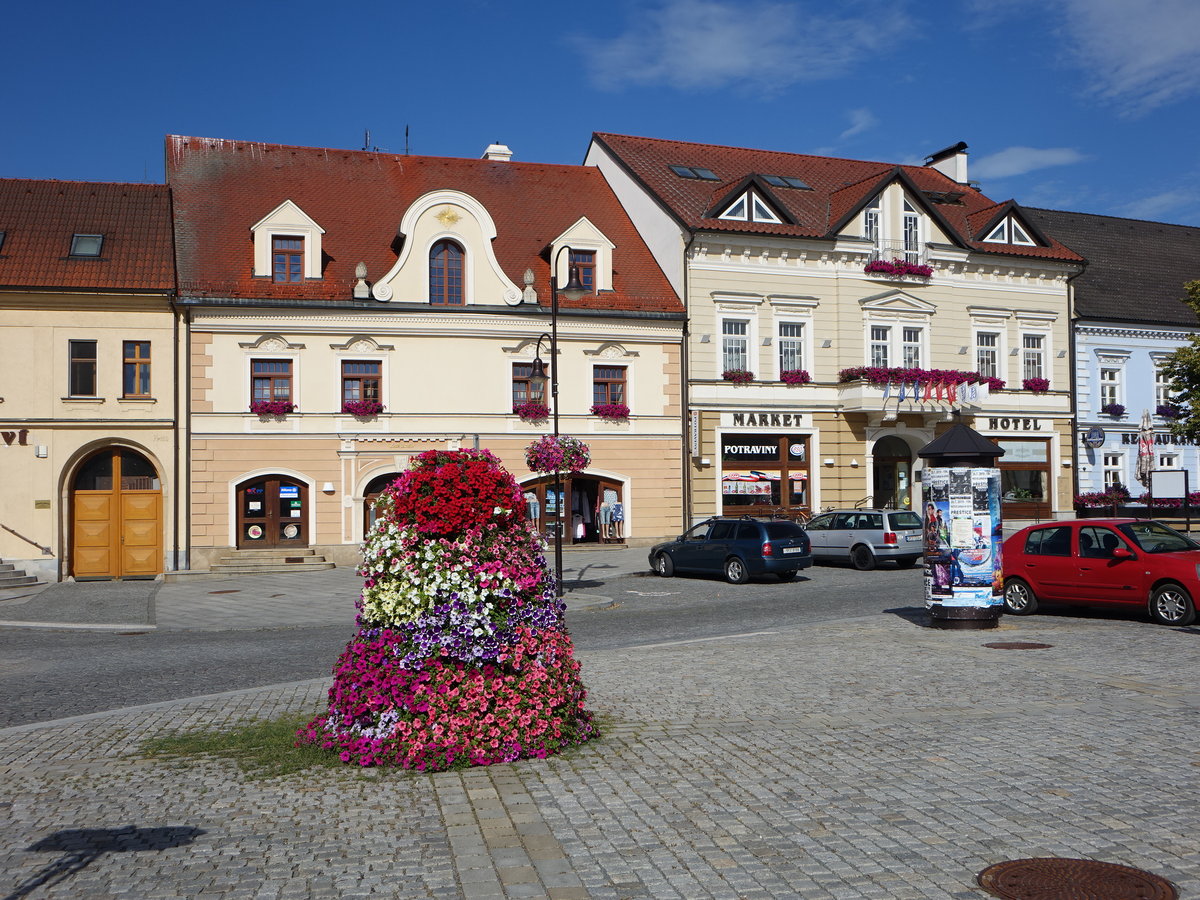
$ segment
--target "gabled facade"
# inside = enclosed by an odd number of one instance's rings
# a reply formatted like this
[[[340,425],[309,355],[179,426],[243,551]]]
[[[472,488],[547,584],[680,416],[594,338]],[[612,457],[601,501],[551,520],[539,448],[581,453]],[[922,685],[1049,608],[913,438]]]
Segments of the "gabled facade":
[[[1087,269],[1072,281],[1074,314],[1074,371],[1077,417],[1076,447],[1078,490],[1083,493],[1101,491],[1119,482],[1136,498],[1147,489],[1136,477],[1138,431],[1143,412],[1150,412],[1156,433],[1155,468],[1159,470],[1189,470],[1191,490],[1200,489],[1200,458],[1194,445],[1170,433],[1171,391],[1160,367],[1166,356],[1186,343],[1200,328],[1196,315],[1183,301],[1185,282],[1200,279],[1200,228],[1055,210],[1026,210],[1035,225],[1056,235],[1087,259]],[[1099,440],[1087,441],[1089,431]]]
[[[0,558],[48,582],[66,578],[151,578],[178,565],[180,462],[175,430],[178,319],[171,304],[174,284],[169,203],[166,186],[0,179]]]
[[[969,424],[1004,446],[1005,515],[1010,521],[1061,514],[1071,509],[1072,420],[1070,387],[1068,279],[1082,268],[1080,256],[1037,228],[1017,203],[995,203],[967,181],[965,144],[934,154],[925,166],[898,165],[595,133],[585,163],[601,169],[688,308],[689,515],[695,520],[719,512],[805,513],[836,505],[919,506],[922,464],[915,454],[961,412]],[[956,371],[990,381],[992,390],[951,394]],[[1050,389],[1033,391],[1022,387],[1026,378],[1045,379]]]
[[[173,193],[181,302],[190,322],[191,566],[200,570],[235,550],[316,548],[340,563],[353,563],[371,517],[371,503],[416,453],[435,448],[481,447],[493,451],[522,482],[529,514],[548,532],[557,513],[569,542],[601,538],[600,507],[606,500],[620,503],[625,520],[608,535],[645,543],[678,531],[680,521],[683,305],[599,172],[590,167],[526,164],[502,158],[447,159],[170,136],[167,146],[168,181]],[[524,447],[552,429],[547,419],[521,418],[513,409],[528,400],[554,404],[529,379],[537,356],[558,368],[560,430],[590,444],[592,465],[567,481],[562,498],[524,464]],[[550,360],[551,274],[566,285],[572,264],[589,292],[579,302],[560,298],[557,362]],[[630,415],[615,423],[591,413],[596,404],[626,405]]]

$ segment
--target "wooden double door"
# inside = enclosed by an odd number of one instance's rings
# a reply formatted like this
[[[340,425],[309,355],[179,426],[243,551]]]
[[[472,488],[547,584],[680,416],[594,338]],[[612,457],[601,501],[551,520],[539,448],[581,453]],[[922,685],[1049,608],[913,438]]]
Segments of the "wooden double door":
[[[265,475],[244,482],[237,487],[237,519],[238,549],[304,548],[309,544],[309,502],[307,485],[283,475]]]
[[[71,574],[78,579],[152,578],[163,572],[163,552],[162,491],[159,477],[152,463],[136,451],[120,448],[109,448],[91,456],[81,467],[74,480],[71,493],[72,525],[72,557]]]

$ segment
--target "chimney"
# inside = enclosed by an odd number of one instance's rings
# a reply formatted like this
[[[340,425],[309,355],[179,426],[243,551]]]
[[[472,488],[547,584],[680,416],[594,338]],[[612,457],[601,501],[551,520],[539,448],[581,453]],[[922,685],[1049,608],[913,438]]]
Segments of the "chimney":
[[[496,161],[510,161],[514,152],[508,146],[497,141],[489,145],[485,150],[481,158]]]
[[[961,141],[956,144],[938,151],[927,157],[925,161],[925,165],[933,168],[960,184],[968,184],[967,167],[967,144]]]

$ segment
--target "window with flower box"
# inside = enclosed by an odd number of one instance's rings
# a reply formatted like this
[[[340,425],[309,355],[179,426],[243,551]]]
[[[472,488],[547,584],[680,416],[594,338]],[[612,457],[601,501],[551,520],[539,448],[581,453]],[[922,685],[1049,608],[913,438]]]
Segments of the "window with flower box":
[[[780,322],[779,327],[778,347],[779,361],[779,373],[804,369],[804,324],[796,322]]]
[[[292,361],[275,359],[253,359],[251,363],[251,398],[253,402],[276,401],[292,402]]]
[[[1099,396],[1101,409],[1107,406],[1120,403],[1121,385],[1120,378],[1121,370],[1117,368],[1103,367],[1099,371]]]
[[[381,385],[382,362],[378,361],[347,361],[342,361],[342,402],[366,400],[377,401],[382,400]]]
[[[71,340],[69,344],[69,395],[73,397],[96,397],[97,375],[97,342],[93,340]]]
[[[904,327],[902,331],[902,342],[903,364],[904,368],[921,368],[921,356],[922,328]]]
[[[1162,366],[1156,366],[1155,371],[1155,399],[1156,407],[1173,405],[1173,393],[1170,379]]]
[[[722,324],[722,371],[741,370],[749,370],[749,321],[740,319],[723,319]]]
[[[999,334],[995,332],[976,332],[976,360],[977,372],[986,377],[999,378]]]
[[[886,367],[890,366],[889,357],[891,334],[891,328],[887,326],[876,326],[870,326],[870,365],[876,367]]]
[[[1022,339],[1022,379],[1039,378],[1045,378],[1045,336],[1040,334],[1023,334]]]
[[[123,396],[127,398],[144,398],[150,396],[151,346],[150,341],[123,341]]]
[[[532,363],[514,363],[512,369],[512,399],[514,407],[530,402],[545,403],[544,383],[532,380],[533,368]]]
[[[626,404],[626,367],[619,366],[598,365],[593,367],[593,404],[598,406],[609,404]]]

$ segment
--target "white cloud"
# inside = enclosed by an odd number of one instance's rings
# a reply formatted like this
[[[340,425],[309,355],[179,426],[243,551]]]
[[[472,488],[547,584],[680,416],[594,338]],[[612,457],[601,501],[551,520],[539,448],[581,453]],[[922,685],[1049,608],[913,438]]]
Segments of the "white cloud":
[[[800,82],[831,78],[845,73],[866,52],[885,46],[895,46],[911,26],[904,17],[882,5],[857,3],[861,17],[828,15],[822,3],[776,2],[769,0],[664,0],[656,5],[638,7],[638,15],[619,36],[606,40],[592,35],[576,44],[586,60],[593,80],[600,87],[667,86],[681,91],[743,86],[771,93]]]
[[[840,140],[845,140],[863,132],[875,126],[878,120],[868,108],[861,108],[848,111],[848,116],[852,125],[838,136]]]
[[[1019,146],[1014,146],[984,157],[973,163],[970,170],[973,177],[995,179],[1020,175],[1037,170],[1056,166],[1073,164],[1086,160],[1085,155],[1071,148],[1047,148],[1043,149]]]
[[[1127,203],[1119,207],[1121,215],[1133,218],[1158,221],[1172,221],[1171,213],[1177,210],[1194,209],[1198,198],[1195,192],[1174,189]]]
[[[1196,93],[1200,88],[1200,4],[1192,0],[1156,0],[1152,4],[1139,0],[1063,0],[1065,16],[1063,29],[1071,45],[1071,56],[1094,80],[1092,90],[1103,99],[1114,102],[1130,113],[1144,111]]]

